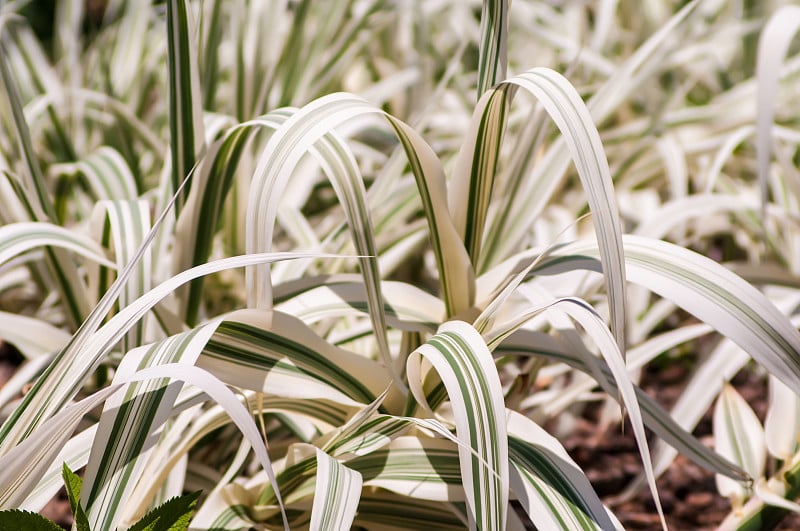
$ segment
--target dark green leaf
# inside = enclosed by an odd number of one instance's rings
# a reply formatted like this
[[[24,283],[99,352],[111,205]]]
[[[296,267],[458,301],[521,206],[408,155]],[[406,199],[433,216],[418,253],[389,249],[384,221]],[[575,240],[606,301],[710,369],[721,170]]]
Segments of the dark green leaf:
[[[76,474],[64,462],[62,470],[62,473],[72,512],[74,516],[76,526],[79,531],[90,531],[88,519],[83,509],[80,504],[80,494],[82,487],[82,479]]]
[[[0,531],[18,531],[22,530],[29,531],[62,531],[62,528],[46,518],[38,514],[21,510],[7,510],[5,511],[0,511]]]
[[[172,498],[163,504],[154,509],[147,514],[138,522],[127,531],[187,531],[197,500],[202,492],[198,491],[185,495]]]

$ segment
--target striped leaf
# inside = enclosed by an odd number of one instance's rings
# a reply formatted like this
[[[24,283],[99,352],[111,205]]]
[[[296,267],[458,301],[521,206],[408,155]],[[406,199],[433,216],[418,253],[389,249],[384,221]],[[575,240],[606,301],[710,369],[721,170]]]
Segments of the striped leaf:
[[[415,436],[402,436],[395,439],[388,445],[362,456],[356,457],[348,461],[348,466],[362,474],[365,486],[378,487],[406,496],[428,501],[437,501],[464,502],[465,492],[463,487],[459,451],[453,443],[444,439]]]
[[[112,328],[111,337],[101,338],[99,350],[83,350],[95,339],[103,321],[122,291],[126,282],[133,274],[137,265],[147,252],[149,246],[177,198],[177,193],[154,223],[142,244],[111,285],[66,346],[59,353],[19,404],[0,427],[0,456],[25,439],[37,426],[63,407],[76,393],[86,379],[113,347],[141,317],[170,292],[203,273],[198,273],[202,267],[190,273],[184,271],[184,277],[163,283],[169,285],[165,291],[155,296],[155,301],[142,297],[124,309],[132,314],[126,317],[115,316],[118,321],[116,325],[107,322],[106,333]],[[131,310],[137,301],[142,307]],[[155,290],[151,290],[148,294],[152,296]],[[107,339],[110,343],[102,344]]]
[[[201,445],[202,441],[217,431],[226,428],[231,422],[230,417],[220,405],[214,405],[198,416],[191,415],[188,411],[181,414],[187,417],[186,422],[182,423],[175,422],[147,461],[134,491],[129,499],[128,510],[132,507],[137,509],[139,514],[143,514],[167,480],[170,472],[177,468],[190,451]],[[335,402],[319,399],[287,399],[248,392],[244,392],[247,399],[246,407],[251,411],[260,411],[264,413],[281,413],[292,419],[310,419],[317,427],[318,431],[326,431],[345,422],[348,416],[356,408],[343,406]],[[242,463],[234,464],[230,473],[218,480],[214,491],[208,494],[213,500],[217,492],[223,492],[227,484],[233,477]],[[174,408],[181,408],[180,397]]]
[[[14,132],[23,160],[24,175],[23,186],[31,196],[30,203],[33,207],[32,211],[38,221],[56,223],[56,213],[52,198],[47,188],[38,158],[34,151],[30,133],[23,111],[21,99],[7,62],[7,52],[4,44],[0,40],[0,77],[13,118]],[[69,255],[59,250],[47,247],[45,251],[45,263],[49,272],[54,278],[51,289],[57,290],[60,294],[67,319],[76,328],[90,311],[89,302],[80,288],[82,282],[76,267]]]
[[[536,355],[552,361],[564,363],[594,377],[602,389],[612,398],[617,399],[619,392],[615,379],[611,371],[602,360],[595,360],[590,364],[595,365],[594,369],[585,361],[590,353],[583,355],[579,349],[576,353],[575,344],[567,345],[548,335],[519,329],[501,342],[494,350],[497,354]],[[634,387],[637,401],[640,407],[644,424],[662,439],[698,464],[711,471],[741,480],[746,479],[747,474],[738,467],[709,449],[682,427],[654,400],[638,387]],[[492,340],[489,346],[495,346]]]
[[[586,477],[556,439],[526,417],[514,412],[509,413],[509,452],[511,467],[511,488],[537,529],[559,529],[566,530],[589,529],[621,529],[619,522],[613,521]]]
[[[766,460],[766,450],[763,427],[751,408],[731,385],[725,384],[715,407],[713,418],[713,427],[715,447],[718,452],[746,470],[751,478],[761,478]],[[724,496],[731,498],[734,505],[740,505],[748,495],[745,485],[722,476],[716,476],[717,490]]]
[[[651,493],[655,502],[662,526],[666,530],[666,526],[655,482],[655,477],[649,451],[649,447],[645,434],[641,410],[634,387],[628,375],[624,359],[614,339],[600,316],[586,302],[576,298],[562,298],[525,313],[511,321],[500,326],[493,344],[497,343],[532,317],[544,311],[551,312],[563,312],[582,327],[597,346],[613,376],[621,401],[628,413]],[[582,357],[591,374],[598,380],[603,379],[600,374],[601,368],[595,356],[582,346],[582,340],[567,328],[559,327],[559,331],[566,336],[568,346],[582,353]]]
[[[63,476],[63,465],[65,464],[72,470],[77,470],[85,466],[88,461],[92,442],[97,426],[93,425],[70,438],[59,450],[58,454],[53,458],[46,471],[38,482],[36,486],[18,507],[32,511],[40,512],[52,499],[64,485]]]
[[[481,32],[478,71],[478,88],[477,92],[479,98],[488,90],[497,83],[505,79],[506,75],[507,63],[508,14],[509,4],[508,0],[483,0],[481,16]]]
[[[790,386],[800,387],[800,334],[787,318],[758,290],[714,261],[670,243],[631,235],[624,237],[626,267],[628,279],[674,302],[734,341],[774,375]],[[559,248],[541,262],[534,272],[539,274],[580,268],[599,270],[598,251],[595,243],[577,242]]]
[[[353,275],[331,275],[323,278],[310,277],[276,286],[275,295],[276,308],[295,316],[309,324],[331,317],[342,317],[348,315],[363,315],[369,311],[365,286]],[[391,327],[406,330],[434,332],[444,317],[444,306],[439,299],[420,289],[406,283],[383,281],[381,286],[387,322]]]
[[[262,263],[266,260],[276,260],[303,257],[319,257],[319,254],[273,253],[251,255],[222,259],[187,270],[163,282],[144,295],[123,308],[98,330],[85,336],[78,335],[57,357],[5,422],[0,433],[1,441],[0,456],[33,432],[38,426],[62,408],[76,394],[88,377],[114,346],[147,312],[177,288],[197,277],[229,269]]]
[[[138,252],[151,228],[149,206],[146,201],[140,200],[121,201],[101,201],[96,204],[92,218],[92,222],[98,235],[97,239],[107,248],[113,251],[118,271],[123,271],[128,263],[135,260]],[[125,284],[119,298],[119,306],[124,307],[151,289],[151,277],[152,263],[150,250],[146,250],[141,258],[135,261],[135,272]],[[125,335],[122,344],[123,352],[143,343],[145,323],[143,319],[138,321],[130,332]],[[106,292],[110,283],[102,270],[98,284],[98,299]]]
[[[707,412],[722,389],[724,380],[732,379],[750,360],[750,355],[728,339],[723,339],[703,363],[698,366],[691,376],[682,393],[670,411],[670,416],[674,418],[684,430],[691,431]],[[654,447],[653,456],[655,470],[658,475],[666,471],[677,455],[676,447],[667,447],[659,441]],[[723,470],[706,467],[708,470],[715,471],[737,480],[747,480],[744,470],[737,475],[723,472]],[[634,481],[627,490],[632,491],[639,481]],[[686,455],[692,456],[683,451],[680,451]]]
[[[587,195],[595,223],[595,231],[600,245],[602,260],[612,317],[611,328],[621,351],[625,350],[625,269],[620,222],[610,173],[599,135],[588,110],[575,89],[563,76],[548,68],[536,68],[506,81],[497,89],[483,96],[476,109],[464,149],[459,155],[455,176],[470,176],[469,181],[457,181],[461,186],[454,191],[453,202],[456,222],[465,232],[465,242],[473,260],[477,261],[488,203],[504,126],[505,106],[509,106],[518,87],[534,95],[557,125],[568,147]]]
[[[764,423],[765,443],[770,455],[784,461],[789,461],[795,453],[798,443],[798,436],[800,432],[800,397],[790,388],[773,376],[769,377],[769,405]]]
[[[102,249],[94,240],[78,232],[45,222],[20,222],[6,225],[0,227],[0,264],[6,263],[18,256],[37,248],[46,246],[62,248],[89,259],[108,267],[114,268],[116,266],[106,258]]]
[[[442,325],[436,335],[418,349],[409,357],[407,370],[410,388],[416,400],[423,405],[427,404],[423,383],[422,363],[423,359],[433,367],[447,390],[452,408],[458,438],[465,445],[459,447],[459,460],[469,512],[470,527],[484,529],[504,529],[506,524],[508,499],[508,451],[503,397],[499,379],[488,348],[475,329],[463,322],[451,321]]]
[[[75,164],[75,168],[83,177],[86,181],[95,198],[100,199],[123,200],[132,200],[138,197],[136,181],[127,163],[118,151],[108,146],[102,146],[84,159]]]
[[[23,443],[14,447],[0,458],[0,508],[14,508],[21,504],[46,472],[47,468],[77,427],[84,415],[97,406],[119,389],[119,386],[107,387],[60,411]]]
[[[171,191],[176,192],[189,174],[204,146],[203,125],[201,113],[202,98],[196,60],[195,46],[192,40],[194,34],[187,5],[185,0],[168,0],[167,5],[168,56],[169,80],[169,110],[171,169]],[[178,199],[176,206],[176,214],[180,212],[189,190],[188,186]]]
[[[209,148],[192,177],[193,182],[186,203],[179,216],[175,229],[176,235],[175,250],[173,260],[173,272],[176,273],[207,261],[210,255],[214,237],[227,193],[231,187],[238,160],[249,136],[246,128],[242,127],[229,131],[224,138],[212,144]],[[183,310],[179,312],[188,324],[192,325],[196,322],[200,313],[201,295],[203,283],[202,278],[194,281],[185,289],[179,291],[179,300]]]
[[[300,398],[307,396],[317,399],[323,396],[337,398],[336,387],[343,392],[355,386],[350,374],[360,374],[364,380],[375,370],[353,370],[358,364],[371,366],[367,360],[354,356],[347,360],[344,352],[336,353],[332,347],[320,348],[324,343],[312,334],[305,333],[307,345],[301,343],[304,327],[286,316],[275,313],[245,311],[232,315],[228,320],[215,322],[156,344],[129,352],[117,370],[116,378],[124,380],[137,369],[169,363],[198,364],[207,367],[232,385],[292,396],[298,403],[286,410],[316,416],[325,411],[312,408],[304,410]],[[108,403],[104,411],[85,481],[89,489],[84,494],[87,510],[96,527],[113,527],[120,516],[123,501],[129,499],[130,492],[141,479],[142,469],[154,449],[148,439],[165,420],[177,396],[178,389],[162,379],[129,387],[125,395]],[[291,372],[281,375],[280,364],[289,367],[288,361],[300,369],[293,377],[297,382],[293,388]],[[345,383],[337,383],[333,371],[338,369]],[[282,332],[280,336],[265,333],[272,327]],[[248,379],[240,377],[244,368],[252,377]],[[335,388],[326,392],[323,382]],[[271,381],[280,382],[281,386],[269,385]],[[260,374],[265,383],[257,383]],[[298,333],[290,333],[290,329],[297,329]]]
[[[315,114],[317,107],[312,104],[292,115],[271,137],[259,162],[254,179],[253,190],[248,207],[248,252],[270,250],[272,243],[272,235],[274,223],[277,216],[278,200],[282,196],[292,172],[302,156],[311,146],[323,138],[324,130],[315,129],[324,115]],[[402,387],[401,378],[395,371],[386,336],[385,316],[380,289],[380,276],[377,263],[372,224],[366,204],[366,192],[362,178],[353,156],[338,135],[329,131],[317,148],[322,156],[322,163],[345,210],[356,250],[361,257],[360,264],[367,291],[374,336],[385,365],[392,371],[395,381]],[[249,300],[260,307],[272,307],[268,266],[253,274],[248,271]]]
[[[167,379],[161,378],[128,386],[124,394],[117,395],[106,402],[92,447],[92,451],[85,474],[81,499],[93,528],[115,528],[123,514],[122,510],[154,446],[155,431],[164,423],[170,414],[181,385],[170,385]],[[180,362],[184,356],[189,359],[183,363],[191,365],[215,330],[214,325],[197,328],[184,334],[175,336],[151,346],[142,347],[128,352],[116,372],[114,381],[123,381],[139,369]]]
[[[148,30],[149,6],[138,2],[124,2],[120,7],[120,23],[131,32],[127,35],[118,34],[114,40],[108,65],[109,71],[108,75],[112,93],[124,97],[127,102],[129,97],[135,100],[143,82],[146,81],[146,76],[142,76],[148,53],[148,39],[153,37],[152,32]],[[111,6],[107,6],[107,13],[111,14]]]
[[[478,263],[489,204],[497,171],[498,160],[510,102],[509,93],[515,92],[501,86],[483,95],[475,108],[468,132],[458,156],[450,202],[456,228],[463,237],[464,243],[473,264]]]
[[[535,158],[535,165],[531,172],[520,171],[511,177],[519,181],[516,186],[509,187],[516,192],[505,199],[508,203],[490,229],[485,242],[486,249],[484,254],[486,262],[479,263],[479,270],[483,271],[512,255],[525,240],[526,235],[565,178],[570,159],[570,150],[567,143],[570,133],[559,138],[542,154]],[[586,105],[591,113],[592,123],[599,124],[605,122],[626,100],[636,94],[643,83],[652,77],[661,73],[670,49],[669,44],[700,4],[700,0],[693,0],[685,5],[643,42],[634,52],[615,68],[612,74],[587,101]],[[520,151],[520,156],[524,156],[526,152]],[[526,170],[528,165],[521,164]]]
[[[432,150],[415,131],[402,122],[369,105],[362,99],[347,94],[334,94],[319,99],[305,107],[282,126],[280,132],[272,135],[256,170],[258,184],[251,194],[251,205],[248,209],[248,226],[254,227],[248,239],[248,249],[260,249],[271,241],[273,223],[256,223],[262,219],[275,219],[277,206],[263,197],[266,190],[278,195],[301,156],[321,137],[341,124],[374,114],[383,115],[389,122],[400,141],[409,160],[423,203],[442,284],[442,295],[450,315],[469,307],[474,292],[471,266],[451,222],[445,198],[446,192],[442,167]],[[260,304],[269,304],[272,298],[266,268],[253,273],[247,289]],[[345,196],[342,200],[354,200]]]
[[[328,143],[320,145],[327,173],[336,177],[332,182],[342,205],[345,209],[356,249],[362,257],[361,266],[366,285],[374,336],[385,365],[392,371],[396,384],[402,388],[404,384],[394,368],[385,333],[385,316],[381,299],[372,225],[366,205],[366,194],[362,179],[350,152],[332,131],[337,126],[362,115],[379,112],[358,98],[342,94],[336,94],[316,100],[291,116],[270,138],[259,161],[256,170],[247,213],[247,252],[261,252],[271,248],[278,203],[293,171],[303,155],[326,134]],[[441,173],[435,174],[433,185],[439,187],[438,204],[432,202],[433,195],[424,179],[430,172],[430,166],[441,171],[437,161],[429,151],[427,164],[421,161],[419,152],[424,143],[417,138],[418,144],[406,145],[406,153],[412,160],[412,166],[425,203],[432,234],[440,234],[436,216],[443,216],[449,223],[449,215],[443,202],[444,185]],[[249,304],[269,308],[272,304],[271,282],[268,266],[248,271],[247,282]],[[449,299],[456,294],[444,282],[453,275],[442,273],[444,297],[449,309],[466,306],[470,296],[469,290],[457,303]],[[411,130],[386,114],[404,144],[412,140]],[[462,285],[471,285],[470,278],[463,279],[464,265],[460,265],[457,280],[466,280]],[[434,242],[437,257],[445,257],[444,249]],[[454,248],[446,247],[449,252],[460,249],[460,245]]]
[[[219,52],[219,48],[223,38],[223,26],[222,7],[223,3],[219,0],[204,3],[200,20],[200,33],[201,37],[199,49],[199,57],[201,61],[198,68],[203,92],[202,109],[213,109],[219,78],[221,73]]]
[[[311,530],[347,530],[351,528],[358,507],[362,483],[362,478],[359,473],[347,467],[331,456],[317,448],[315,448],[317,468],[316,484],[310,526]]]
[[[56,218],[51,196],[47,188],[38,158],[34,151],[30,132],[23,111],[23,105],[7,62],[7,52],[4,44],[0,41],[0,80],[2,81],[8,104],[12,112],[16,136],[20,151],[23,157],[24,175],[24,186],[35,200],[34,204],[37,208],[37,212],[41,213],[40,221],[50,220],[54,222]]]
[[[128,377],[127,382],[142,381],[158,378],[172,378],[198,387],[223,407],[251,446],[260,464],[264,470],[275,492],[284,528],[289,529],[287,517],[267,448],[250,413],[240,402],[234,393],[220,381],[208,372],[197,367],[180,364],[168,364],[155,367],[148,367]]]
[[[348,405],[371,403],[389,384],[389,373],[374,361],[336,347],[326,342],[297,319],[277,311],[248,310],[229,315],[209,342],[198,364],[224,380],[243,388],[265,392],[289,398],[324,398]]]
[[[5,341],[12,344],[28,359],[36,358],[57,351],[69,341],[70,337],[67,332],[41,320],[27,316],[6,312],[0,312],[0,336]]]
[[[451,511],[443,509],[441,504],[422,499],[411,499],[401,496],[381,493],[377,495],[364,494],[361,499],[358,512],[354,524],[364,526],[370,529],[438,529],[444,531],[450,530],[455,531],[464,529],[464,523]]]

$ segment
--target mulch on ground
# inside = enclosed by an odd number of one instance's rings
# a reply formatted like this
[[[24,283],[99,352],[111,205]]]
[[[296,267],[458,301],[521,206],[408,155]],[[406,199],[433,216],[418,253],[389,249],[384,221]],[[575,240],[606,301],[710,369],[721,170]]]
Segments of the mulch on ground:
[[[642,470],[641,462],[630,425],[623,431],[618,424],[601,433],[598,429],[596,419],[598,408],[588,408],[572,434],[561,442],[585,472],[601,499],[610,503]],[[668,527],[675,531],[700,531],[716,529],[730,511],[730,502],[717,494],[714,475],[680,454],[668,470],[656,481]],[[661,369],[649,368],[643,375],[641,387],[665,407],[671,407],[680,395],[689,373],[684,367],[674,366]],[[645,487],[636,497],[618,505],[611,504],[612,510],[627,530],[660,530],[659,518],[649,490]],[[765,379],[750,372],[742,371],[731,382],[763,422],[767,407],[767,391]],[[710,408],[693,433],[701,440],[709,445],[713,439],[711,426],[712,409]],[[800,515],[790,513],[776,529],[784,531],[800,530]]]

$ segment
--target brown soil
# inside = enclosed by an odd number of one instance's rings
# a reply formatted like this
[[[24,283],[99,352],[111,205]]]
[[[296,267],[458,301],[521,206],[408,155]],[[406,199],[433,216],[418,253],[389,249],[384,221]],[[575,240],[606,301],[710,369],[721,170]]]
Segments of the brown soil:
[[[654,502],[646,486],[634,499],[614,506],[613,500],[643,469],[632,432],[628,425],[624,431],[617,425],[600,434],[596,426],[597,408],[590,408],[573,433],[563,441],[565,448],[586,473],[588,478],[604,501],[609,502],[614,513],[627,530],[656,530],[661,529]],[[666,473],[656,481],[669,530],[677,531],[698,531],[715,529],[730,512],[730,502],[717,494],[714,474],[698,466],[680,454]],[[650,368],[642,377],[642,388],[666,407],[670,407],[679,397],[686,380],[687,370],[676,366],[658,370]],[[767,406],[767,391],[764,379],[749,372],[742,372],[731,382],[763,421]],[[693,433],[704,442],[711,444],[711,408]],[[800,515],[790,514],[775,529],[785,531],[800,529]]]

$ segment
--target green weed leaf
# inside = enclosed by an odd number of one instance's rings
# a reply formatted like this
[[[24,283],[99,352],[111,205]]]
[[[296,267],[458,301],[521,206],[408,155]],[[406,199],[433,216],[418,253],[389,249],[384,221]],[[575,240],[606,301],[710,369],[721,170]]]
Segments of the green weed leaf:
[[[20,510],[9,510],[0,512],[0,531],[17,531],[21,530],[34,531],[61,531],[61,527],[48,519],[36,513]]]
[[[80,504],[80,495],[83,481],[81,477],[76,474],[64,463],[62,469],[62,473],[67,493],[72,511],[78,531],[90,531],[88,519],[83,509]]]
[[[184,531],[188,528],[197,500],[202,492],[198,491],[189,494],[172,498],[148,513],[139,521],[130,528],[129,531]]]

